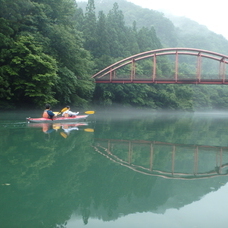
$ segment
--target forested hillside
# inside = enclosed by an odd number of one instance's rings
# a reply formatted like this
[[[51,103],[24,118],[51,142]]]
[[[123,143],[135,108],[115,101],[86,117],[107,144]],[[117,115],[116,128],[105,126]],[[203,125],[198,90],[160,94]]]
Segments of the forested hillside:
[[[27,105],[35,107],[42,106],[47,102],[53,105],[64,105],[69,104],[79,106],[83,106],[91,104],[110,105],[117,103],[134,106],[158,109],[162,108],[192,110],[199,108],[228,108],[228,87],[214,86],[168,85],[157,85],[137,84],[125,85],[119,84],[95,85],[91,77],[94,73],[119,60],[137,53],[164,47],[194,47],[224,53],[228,45],[228,41],[221,37],[207,30],[194,34],[184,30],[185,25],[177,27],[160,12],[142,8],[124,0],[88,0],[88,2],[76,2],[72,0],[0,0],[0,35],[1,39],[0,48],[0,107],[16,107]],[[159,62],[157,70],[161,76],[172,70],[170,61],[167,57]],[[191,62],[188,67],[184,64],[180,66],[180,72],[191,73]],[[139,66],[142,74],[149,67],[149,61]],[[198,25],[185,20],[188,25],[192,24],[192,28],[197,31]]]
[[[206,26],[198,24],[198,23],[189,19],[185,17],[178,17],[171,15],[167,15],[168,18],[172,21],[175,26],[175,29],[178,41],[178,46],[181,46],[197,48],[208,50],[220,53],[227,55],[228,53],[228,40],[224,37],[209,30]]]
[[[89,52],[83,46],[83,40],[82,35],[77,28],[76,13],[77,9],[74,1],[62,0],[48,1],[50,0],[20,0],[16,1],[12,0],[0,0],[0,35],[1,39],[0,48],[1,61],[0,66],[0,81],[1,85],[0,89],[1,107],[26,105],[35,106],[43,106],[47,102],[54,104],[59,102],[64,103],[74,103],[83,104],[89,102],[92,97],[94,87],[94,83],[90,80],[93,63]]]
[[[95,10],[97,14],[100,11],[107,13],[109,12],[115,2],[117,2],[121,11],[122,11],[125,19],[126,26],[131,26],[135,22],[138,29],[145,27],[149,28],[153,26],[160,41],[163,47],[188,47],[204,49],[225,54],[226,56],[228,52],[228,40],[221,35],[215,33],[211,31],[205,26],[200,24],[185,17],[179,17],[154,10],[143,8],[125,0],[95,0]],[[78,2],[78,6],[85,10],[86,8],[87,2]]]

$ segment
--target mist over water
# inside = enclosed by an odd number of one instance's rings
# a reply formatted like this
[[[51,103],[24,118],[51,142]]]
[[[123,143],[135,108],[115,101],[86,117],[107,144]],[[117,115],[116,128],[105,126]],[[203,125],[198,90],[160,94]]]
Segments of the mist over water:
[[[25,117],[40,117],[41,110],[30,111],[2,112],[0,116],[0,191],[2,198],[0,205],[0,226],[14,228],[23,227],[63,227],[67,228],[80,227],[132,227],[160,227],[164,228],[195,227],[207,227],[212,228],[216,226],[224,228],[227,226],[227,218],[228,202],[226,197],[228,190],[228,137],[227,133],[228,117],[227,112],[213,111],[198,112],[158,111],[148,109],[128,108],[124,107],[104,108],[97,107],[89,110],[95,110],[95,114],[88,117],[86,121],[74,123],[44,124],[27,124]],[[88,110],[78,110],[83,113]],[[72,107],[73,111],[78,109]]]

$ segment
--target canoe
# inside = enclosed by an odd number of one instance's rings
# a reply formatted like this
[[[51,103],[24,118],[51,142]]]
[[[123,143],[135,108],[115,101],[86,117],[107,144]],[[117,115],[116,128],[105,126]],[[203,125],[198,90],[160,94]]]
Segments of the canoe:
[[[45,127],[47,128],[51,126],[55,129],[65,128],[70,127],[87,126],[88,126],[88,123],[86,122],[81,122],[73,121],[75,122],[71,121],[73,122],[59,122],[61,123],[56,122],[52,123],[52,122],[47,123],[35,122],[37,123],[33,122],[28,122],[28,125],[26,126],[33,128],[41,128]]]
[[[32,118],[30,117],[25,119],[29,122],[27,123],[56,123],[54,122],[58,123],[67,122],[72,122],[80,120],[84,120],[89,116],[87,115],[76,115],[78,116],[68,117],[54,117],[53,119],[45,118],[41,117],[43,118]]]

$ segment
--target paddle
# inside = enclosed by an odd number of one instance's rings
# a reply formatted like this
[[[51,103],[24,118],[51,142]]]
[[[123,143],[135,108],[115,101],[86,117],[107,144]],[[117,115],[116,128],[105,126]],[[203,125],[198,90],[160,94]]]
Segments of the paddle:
[[[64,132],[60,132],[60,134],[62,137],[66,138],[69,136]],[[84,131],[89,132],[94,132],[94,129],[90,128],[86,128],[85,130],[84,128]]]
[[[94,132],[94,129],[90,128],[86,128],[85,130],[84,128],[84,131],[89,132]]]
[[[85,114],[94,114],[96,112],[94,111],[86,111]]]
[[[61,110],[62,111],[56,112],[52,112],[56,115],[58,115],[66,111],[67,110],[69,109],[66,107]]]
[[[61,136],[65,138],[67,138],[68,135],[64,132],[60,132]]]
[[[63,109],[59,112],[52,112],[56,115],[61,114],[63,112],[67,110],[68,109],[65,110]],[[86,111],[85,114],[94,114],[96,112],[94,111]]]
[[[56,115],[62,114],[59,112],[52,112]]]

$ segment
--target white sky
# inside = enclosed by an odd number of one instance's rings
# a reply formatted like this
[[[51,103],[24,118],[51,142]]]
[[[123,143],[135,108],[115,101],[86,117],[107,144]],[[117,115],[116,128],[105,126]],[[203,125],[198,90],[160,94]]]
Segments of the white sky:
[[[183,0],[127,0],[127,1],[146,8],[167,12],[177,16],[184,16],[193,20],[203,25],[207,26],[208,29],[218,34],[222,34],[228,40],[228,27],[227,23],[228,23],[227,15],[228,11],[227,12],[228,1],[226,0],[187,0],[189,1]]]
[[[207,26],[208,29],[218,34],[222,34],[228,40],[228,20],[227,16],[228,10],[227,11],[228,1],[226,0],[187,0],[189,1],[183,0],[126,0],[129,2],[142,6],[142,7],[170,13],[177,16],[184,16],[193,20],[203,25]],[[88,1],[86,0],[76,0],[77,2],[84,1]]]

